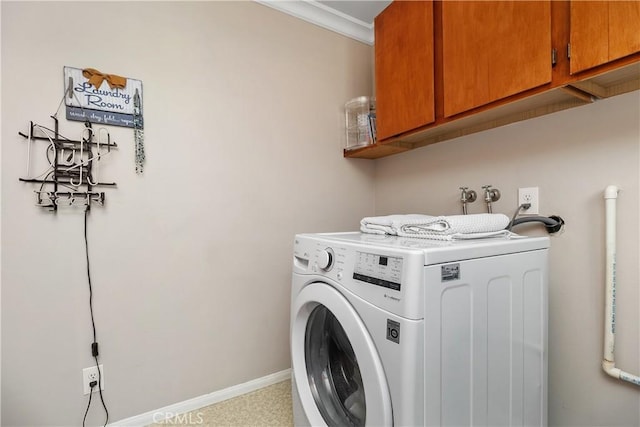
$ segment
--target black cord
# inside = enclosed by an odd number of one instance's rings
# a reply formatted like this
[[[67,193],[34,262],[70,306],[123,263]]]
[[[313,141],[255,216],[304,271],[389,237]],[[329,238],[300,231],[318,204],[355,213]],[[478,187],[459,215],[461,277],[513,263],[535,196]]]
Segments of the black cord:
[[[96,357],[95,355],[95,361],[98,368],[98,381],[99,389],[98,389],[102,405],[104,409],[106,417],[104,424],[104,427],[108,424],[109,417],[109,413],[103,397],[101,382],[101,372],[99,368],[98,359],[97,355]]]
[[[85,426],[86,420],[87,415],[90,408],[91,403],[92,399],[93,390],[94,386],[91,386],[91,391],[90,389],[88,404],[84,415],[83,422],[83,427]]]
[[[507,227],[506,230],[511,231],[512,228],[514,224],[514,222],[517,216],[522,209],[527,209],[530,207],[530,203],[522,203],[517,209],[512,217],[512,218]]]
[[[87,232],[87,220],[89,211],[87,206],[85,210],[84,219],[84,233],[87,268],[87,274],[89,289],[89,305],[91,317],[92,330],[93,332],[92,352],[98,372],[98,389],[103,407],[106,415],[106,419],[104,425],[105,426],[107,425],[109,418],[108,410],[103,397],[101,381],[101,372],[99,368],[98,353],[98,345],[96,337],[96,330],[93,309],[93,296],[91,279]]]
[[[87,274],[89,290],[89,304],[91,319],[93,334],[93,343],[97,343],[96,336],[96,330],[94,318],[93,307],[92,303],[93,299],[92,286],[90,272],[89,253],[88,249],[87,228],[88,209],[85,209],[84,222],[84,235],[86,254]]]

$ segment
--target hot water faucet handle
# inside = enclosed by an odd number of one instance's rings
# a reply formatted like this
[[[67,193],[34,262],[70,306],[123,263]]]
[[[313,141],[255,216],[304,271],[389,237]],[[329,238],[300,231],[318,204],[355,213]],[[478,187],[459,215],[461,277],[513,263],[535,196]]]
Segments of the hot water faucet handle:
[[[473,203],[477,198],[477,193],[473,190],[469,190],[468,187],[458,187],[461,191],[461,197],[460,202],[461,200],[463,210],[463,214],[466,215],[467,213],[467,203]]]

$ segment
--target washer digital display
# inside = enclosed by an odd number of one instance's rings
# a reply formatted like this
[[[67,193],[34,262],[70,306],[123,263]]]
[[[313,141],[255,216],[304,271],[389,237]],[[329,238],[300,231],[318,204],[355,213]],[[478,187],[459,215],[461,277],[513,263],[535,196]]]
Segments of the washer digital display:
[[[356,260],[354,268],[353,279],[379,286],[398,291],[401,289],[401,281],[403,261],[401,257],[393,257],[357,251],[356,254]]]

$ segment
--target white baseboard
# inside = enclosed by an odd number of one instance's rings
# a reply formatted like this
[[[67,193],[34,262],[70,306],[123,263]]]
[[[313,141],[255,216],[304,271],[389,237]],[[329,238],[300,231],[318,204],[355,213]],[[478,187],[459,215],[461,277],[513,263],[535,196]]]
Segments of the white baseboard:
[[[291,378],[291,368],[240,384],[174,404],[152,411],[108,424],[112,427],[148,426],[148,425],[164,421],[166,416],[173,416],[183,414],[251,392],[286,380]]]

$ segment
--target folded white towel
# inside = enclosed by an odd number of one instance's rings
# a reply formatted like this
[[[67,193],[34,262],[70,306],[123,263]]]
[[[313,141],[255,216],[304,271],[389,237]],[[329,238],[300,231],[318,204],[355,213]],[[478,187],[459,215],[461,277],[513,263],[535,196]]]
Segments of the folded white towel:
[[[398,236],[416,238],[445,241],[464,240],[484,239],[491,238],[504,238],[519,237],[515,234],[507,230],[500,230],[500,231],[476,233],[458,233],[446,235],[436,234],[398,234]]]
[[[509,222],[509,218],[502,214],[482,214],[443,216],[433,216],[417,214],[401,215],[393,215],[364,218],[361,222],[361,231],[367,233],[396,235],[404,237],[415,237],[440,240],[452,240],[473,239],[493,237],[506,237],[512,234],[505,229]]]
[[[447,240],[468,240],[472,239],[493,238],[501,237],[510,238],[519,238],[523,237],[507,230],[500,230],[500,231],[477,233],[467,233],[465,234],[459,233],[443,237],[448,237],[451,239],[444,239]]]
[[[397,235],[397,231],[393,227],[394,222],[415,221],[425,221],[429,219],[436,218],[432,216],[419,214],[405,214],[403,215],[394,215],[371,217],[366,217],[361,220],[361,231],[365,233]]]
[[[395,230],[397,235],[406,237],[428,235],[445,236],[460,234],[485,233],[503,231],[509,223],[509,219],[506,215],[500,214],[490,214],[485,214],[458,215],[433,217],[424,219],[396,219],[392,226]]]

